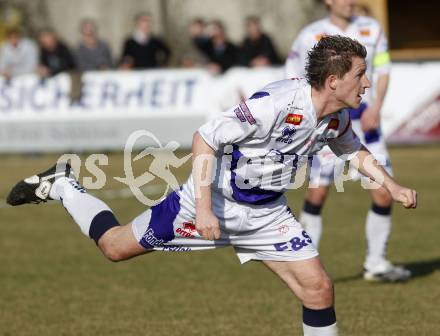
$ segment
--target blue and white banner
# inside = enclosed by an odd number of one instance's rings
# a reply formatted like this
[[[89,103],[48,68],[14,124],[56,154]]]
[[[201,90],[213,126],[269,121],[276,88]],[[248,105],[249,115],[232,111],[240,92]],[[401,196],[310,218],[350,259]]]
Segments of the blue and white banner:
[[[113,72],[95,72],[85,73],[77,82],[67,74],[62,74],[50,79],[42,80],[35,76],[23,76],[8,81],[0,80],[0,151],[9,152],[116,149],[122,149],[129,135],[135,130],[144,129],[158,135],[162,141],[176,141],[185,146],[190,146],[193,132],[206,120],[207,110],[211,101],[211,77],[207,72],[199,71],[172,70],[166,71]]]
[[[250,69],[246,68],[234,68],[222,76],[212,76],[209,72],[198,69],[184,70],[174,69],[147,71],[88,72],[79,77],[63,74],[45,80],[33,75],[18,77],[8,81],[0,78],[0,152],[64,151],[69,150],[118,150],[123,148],[126,140],[133,131],[141,129],[152,133],[162,142],[176,141],[184,147],[190,148],[193,132],[208,119],[237,103],[270,82],[283,79],[283,68]],[[399,142],[402,124],[407,131],[421,108],[440,95],[440,62],[420,64],[415,63],[393,64],[389,89],[382,111],[382,125],[385,136],[390,136],[393,142]],[[429,124],[429,116],[433,113],[431,108],[430,113],[423,122]],[[399,137],[391,136],[399,130]],[[144,147],[148,139],[138,145]]]

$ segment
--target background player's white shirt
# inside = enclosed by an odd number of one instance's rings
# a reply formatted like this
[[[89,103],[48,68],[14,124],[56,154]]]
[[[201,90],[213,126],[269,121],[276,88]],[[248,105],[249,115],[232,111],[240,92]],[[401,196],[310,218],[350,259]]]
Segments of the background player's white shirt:
[[[296,171],[324,146],[328,145],[338,156],[355,154],[360,148],[360,141],[352,131],[348,112],[344,110],[328,116],[318,122],[311,98],[311,87],[303,80],[280,80],[268,85],[247,100],[223,113],[200,128],[199,133],[210,146],[217,151],[218,158],[217,163],[216,179],[212,187],[228,198],[237,201],[258,204],[263,204],[279,197],[293,181]]]
[[[354,16],[346,30],[342,30],[331,22],[329,17],[315,22],[303,28],[294,42],[287,58],[285,68],[286,74],[286,78],[295,77],[304,77],[307,53],[324,35],[343,35],[355,39],[367,48],[367,52],[366,62],[367,66],[367,75],[372,81],[372,87],[366,93],[362,99],[367,103],[371,103],[375,92],[373,79],[378,75],[384,73],[388,73],[390,69],[390,64],[387,40],[379,23],[371,17],[363,16]]]

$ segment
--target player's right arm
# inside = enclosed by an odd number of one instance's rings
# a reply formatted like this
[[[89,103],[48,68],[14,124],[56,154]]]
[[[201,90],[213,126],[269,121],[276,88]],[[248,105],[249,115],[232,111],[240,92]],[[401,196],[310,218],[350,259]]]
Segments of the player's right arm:
[[[363,145],[355,156],[350,162],[352,164],[364,175],[386,188],[390,193],[394,201],[402,203],[405,208],[416,208],[417,204],[417,195],[416,191],[400,185],[395,181],[377,161],[371,153]]]
[[[377,161],[371,153],[361,143],[358,137],[352,130],[348,112],[345,110],[340,113],[341,131],[337,137],[329,141],[329,146],[336,155],[346,160],[361,173],[388,190],[395,201],[402,203],[405,208],[415,208],[417,205],[417,196],[416,191],[399,185],[385,170]]]
[[[218,220],[212,211],[211,198],[211,188],[213,165],[215,158],[215,150],[209,146],[198,132],[194,133],[192,149],[193,157],[193,168],[192,172],[195,192],[196,214],[196,228],[200,235],[207,239],[212,240],[220,238],[220,228]]]
[[[244,142],[250,144],[254,144],[262,142],[270,136],[270,132],[276,120],[277,116],[272,99],[269,92],[263,91],[259,91],[259,98],[250,99],[237,105],[225,112],[220,114],[214,119],[203,125],[194,135],[192,151],[193,153],[193,177],[195,190],[196,208],[196,228],[203,237],[210,240],[220,238],[220,233],[219,222],[212,210],[211,201],[211,184],[213,180],[213,166],[216,159],[215,154],[219,149],[226,145],[240,144]]]

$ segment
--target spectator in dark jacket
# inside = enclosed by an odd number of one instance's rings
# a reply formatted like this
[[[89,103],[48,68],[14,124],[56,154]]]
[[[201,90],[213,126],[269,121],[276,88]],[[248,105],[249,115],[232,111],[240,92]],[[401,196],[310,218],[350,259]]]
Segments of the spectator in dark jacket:
[[[223,23],[215,19],[210,25],[211,35],[210,39],[204,47],[199,49],[207,56],[211,63],[210,66],[212,72],[220,72],[222,73],[229,69],[229,68],[238,64],[238,48],[227,39],[225,29]]]
[[[39,32],[38,38],[40,49],[40,63],[37,72],[43,77],[52,76],[65,71],[74,70],[76,66],[72,54],[66,45],[59,40],[55,32],[51,29],[44,29]]]
[[[79,71],[103,70],[112,68],[113,64],[110,50],[107,44],[98,37],[98,30],[95,21],[91,19],[83,19],[80,25],[81,39],[76,51],[76,61]]]
[[[208,62],[206,55],[207,54],[201,50],[206,46],[207,46],[210,39],[206,32],[206,23],[202,18],[196,17],[191,20],[188,26],[188,35],[189,39],[188,43],[185,43],[185,47],[183,48],[179,62],[180,65],[186,68],[195,68],[193,67],[203,68],[207,66]]]
[[[141,69],[156,68],[164,66],[168,63],[171,53],[169,48],[161,38],[153,36],[151,33],[151,14],[142,13],[135,16],[135,29],[132,36],[126,40],[124,45],[121,64],[120,67],[123,69]]]
[[[246,19],[246,36],[242,44],[240,52],[240,63],[245,66],[254,67],[266,66],[280,63],[280,59],[270,38],[262,30],[259,17],[251,16]]]
[[[192,44],[201,52],[206,55],[208,51],[210,43],[210,37],[207,32],[207,26],[206,21],[201,18],[197,17],[192,19],[190,23],[188,28],[188,32],[190,36]]]

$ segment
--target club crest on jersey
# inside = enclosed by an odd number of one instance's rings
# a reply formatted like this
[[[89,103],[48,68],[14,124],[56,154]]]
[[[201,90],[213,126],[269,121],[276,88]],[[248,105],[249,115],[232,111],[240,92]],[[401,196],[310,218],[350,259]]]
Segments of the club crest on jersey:
[[[285,120],[285,123],[296,125],[296,126],[300,125],[303,119],[303,115],[299,114],[288,114],[288,115]]]
[[[332,118],[328,124],[327,129],[332,130],[337,130],[339,127],[339,119],[336,119]]]
[[[362,36],[366,37],[370,36],[370,30],[368,29],[361,29],[360,31],[359,29],[359,34]]]
[[[290,127],[286,126],[282,131],[282,135],[276,139],[276,142],[282,142],[287,144],[291,144],[293,140],[291,139],[294,135],[296,133],[296,129],[294,127]]]

